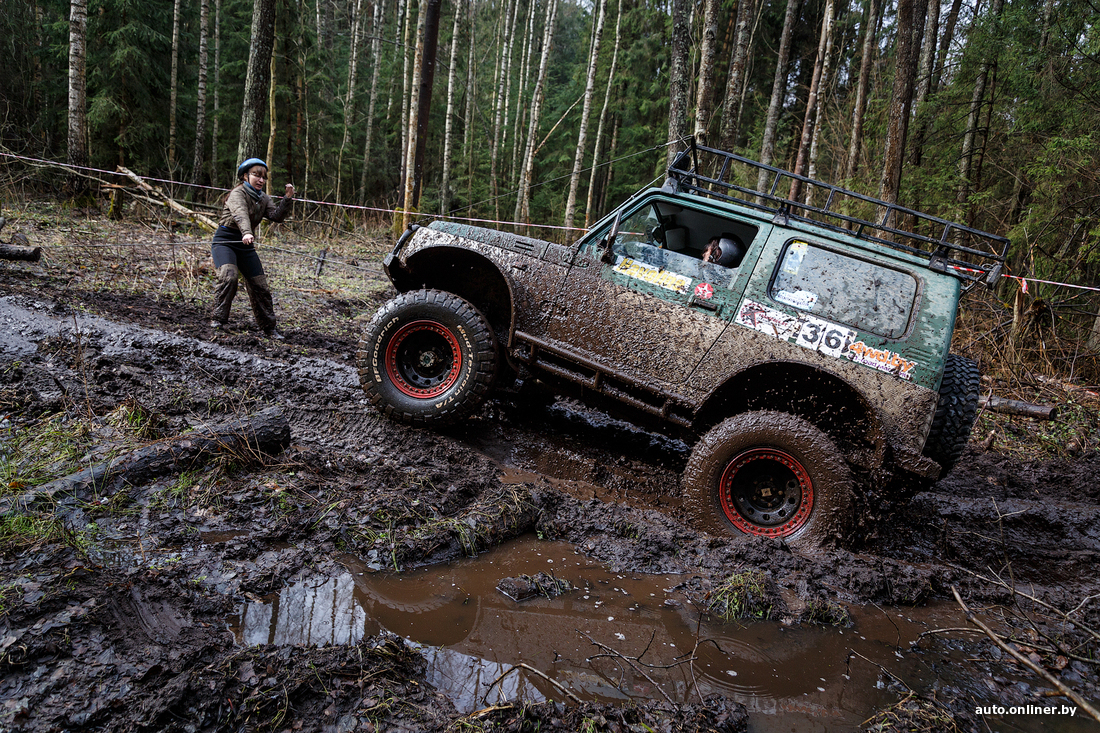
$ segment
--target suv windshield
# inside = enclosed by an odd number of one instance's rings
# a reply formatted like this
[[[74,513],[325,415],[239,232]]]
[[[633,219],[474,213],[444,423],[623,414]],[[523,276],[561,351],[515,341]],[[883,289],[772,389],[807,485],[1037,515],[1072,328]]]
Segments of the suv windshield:
[[[917,288],[916,279],[910,274],[827,250],[796,239],[788,244],[768,294],[778,302],[888,338],[898,338],[905,332],[912,310]]]

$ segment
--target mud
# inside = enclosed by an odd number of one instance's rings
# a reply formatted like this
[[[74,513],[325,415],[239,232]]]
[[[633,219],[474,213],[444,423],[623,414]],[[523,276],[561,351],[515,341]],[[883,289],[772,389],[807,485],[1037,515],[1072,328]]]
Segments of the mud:
[[[364,602],[356,633],[243,637],[241,616],[294,588],[345,587],[353,597],[365,579],[479,554],[524,536],[565,543],[612,574],[659,574],[676,581],[675,606],[652,611],[679,617],[689,639],[702,622],[713,637],[727,638],[735,628],[703,610],[731,572],[763,570],[773,614],[759,629],[787,656],[818,634],[837,647],[820,698],[783,720],[796,730],[856,730],[866,722],[832,695],[847,695],[840,657],[869,656],[859,687],[869,709],[897,718],[922,714],[891,706],[921,702],[962,730],[1051,730],[1052,719],[976,714],[976,707],[1068,702],[978,634],[932,633],[911,648],[901,634],[881,659],[816,620],[824,604],[847,609],[863,636],[872,618],[950,607],[952,585],[1028,657],[1091,701],[1098,700],[1097,641],[1087,630],[1100,628],[1100,590],[1099,455],[1091,451],[1073,460],[1023,461],[973,444],[952,474],[891,513],[858,547],[804,555],[775,540],[737,540],[703,534],[689,524],[678,499],[688,448],[537,389],[490,403],[470,421],[439,433],[401,427],[369,409],[352,365],[359,324],[387,294],[297,296],[284,343],[268,341],[239,315],[225,335],[208,331],[205,302],[81,285],[81,277],[49,267],[0,262],[0,440],[7,444],[42,420],[90,424],[78,467],[134,446],[278,406],[291,424],[292,446],[276,457],[242,455],[179,467],[178,472],[96,497],[66,512],[61,532],[31,541],[12,535],[16,516],[6,515],[0,576],[0,728],[19,730],[445,730],[459,723],[487,730],[640,730],[763,730],[775,717],[756,681],[737,689],[715,684],[667,701],[658,690],[607,683],[576,705],[535,674],[513,684],[508,702],[476,709],[440,682],[438,652],[415,648]],[[114,419],[122,405],[141,406],[149,432],[140,436]],[[594,624],[607,615],[582,606],[583,586],[545,604],[566,603]],[[471,602],[479,609],[512,602],[488,588]],[[438,593],[457,618],[470,607],[445,586]],[[518,572],[481,564],[490,586]],[[623,628],[607,624],[600,642],[614,647]],[[556,667],[552,656],[531,658],[549,674]],[[1042,606],[1013,594],[1012,586],[1049,605]],[[1051,609],[1075,612],[1069,623]]]

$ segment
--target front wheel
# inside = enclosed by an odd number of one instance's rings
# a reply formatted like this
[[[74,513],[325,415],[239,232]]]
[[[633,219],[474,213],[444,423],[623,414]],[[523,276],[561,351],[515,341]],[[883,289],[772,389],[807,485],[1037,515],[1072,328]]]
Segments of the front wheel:
[[[713,533],[780,538],[798,549],[813,549],[841,541],[851,523],[853,508],[850,472],[838,449],[822,431],[800,418],[784,412],[757,411],[731,417],[709,431],[694,448],[684,474],[684,504],[699,528]]]
[[[484,315],[473,305],[460,297],[438,290],[418,290],[403,294],[386,303],[370,321],[362,338],[358,355],[360,382],[373,404],[381,408],[387,416],[409,424],[447,424],[470,414],[482,401],[493,384],[498,364],[498,349],[494,335]]]

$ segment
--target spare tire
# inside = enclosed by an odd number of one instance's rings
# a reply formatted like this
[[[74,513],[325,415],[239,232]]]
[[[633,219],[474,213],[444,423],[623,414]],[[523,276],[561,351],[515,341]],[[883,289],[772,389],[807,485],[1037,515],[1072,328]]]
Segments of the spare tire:
[[[939,398],[930,433],[925,445],[924,454],[941,465],[941,477],[947,474],[955,465],[966,446],[976,417],[979,398],[980,380],[978,364],[971,359],[950,353],[946,358],[939,394]]]

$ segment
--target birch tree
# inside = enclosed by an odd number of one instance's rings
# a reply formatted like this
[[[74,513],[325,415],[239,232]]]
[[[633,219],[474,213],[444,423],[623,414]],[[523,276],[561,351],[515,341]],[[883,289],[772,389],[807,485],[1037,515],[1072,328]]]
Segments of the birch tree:
[[[196,133],[191,179],[191,184],[197,184],[203,167],[205,140],[206,112],[206,89],[208,57],[207,39],[209,28],[209,14],[210,4],[209,0],[200,0],[200,30],[196,114]]]
[[[169,145],[168,154],[169,168],[174,171],[176,159],[177,110],[178,90],[178,70],[180,15],[182,0],[174,0],[172,35],[171,58],[169,128]]]
[[[882,9],[882,0],[868,0],[864,25],[860,68],[853,111],[851,128],[844,172],[844,178],[849,181],[854,178],[858,168],[862,144],[862,134],[867,103],[877,27]]]
[[[68,87],[68,110],[67,163],[71,166],[87,166],[88,162],[87,135],[86,88],[86,68],[87,0],[70,0]],[[73,174],[68,177],[66,185],[68,196],[76,201],[83,196],[87,188],[86,180],[81,176]]]
[[[689,74],[690,28],[689,18],[690,8],[687,0],[672,0],[672,35],[669,92],[668,139],[669,143],[683,139],[687,134],[687,117]],[[667,163],[670,167],[679,152],[679,145],[670,144],[667,152]]]
[[[220,78],[221,56],[221,0],[215,0],[214,13],[214,69],[211,138],[210,181],[219,181],[218,171],[219,155],[220,109]]]
[[[510,80],[511,45],[513,40],[515,24],[516,0],[510,0],[503,18],[500,53],[498,66],[500,70],[499,81],[497,91],[490,151],[490,178],[492,186],[492,195],[495,202],[499,202],[498,167],[499,157],[502,144],[502,122],[507,94],[505,88]],[[495,216],[499,219],[499,207]]]
[[[715,79],[715,61],[718,43],[718,19],[720,0],[705,0],[705,5],[702,42],[700,54],[699,81],[696,105],[694,136],[698,143],[705,144],[712,114]]]
[[[381,64],[381,42],[383,11],[383,0],[375,0],[372,21],[372,38],[371,55],[372,75],[366,125],[363,159],[359,190],[359,200],[364,203],[366,199],[367,176],[370,165],[379,76]]]
[[[449,60],[444,138],[443,169],[440,190],[440,215],[448,214],[451,196],[450,185],[450,175],[452,160],[452,147],[453,121],[455,112],[454,101],[457,72],[457,53],[459,42],[460,21],[462,14],[462,0],[456,0],[454,13]]]
[[[527,144],[522,166],[514,220],[518,222],[529,223],[530,215],[530,194],[538,128],[545,88],[550,52],[553,40],[557,6],[557,0],[548,0],[542,43],[540,64],[533,95],[528,129]]]
[[[597,19],[594,19],[593,36],[589,61],[576,149],[565,210],[564,223],[565,228],[572,228],[575,211],[576,198],[585,151],[588,124],[603,29],[606,6],[606,0],[600,0]]]
[[[826,0],[815,63],[808,95],[801,133],[800,141],[793,172],[799,175],[804,175],[809,162],[810,150],[820,111],[819,97],[824,69],[829,52],[833,25],[834,0]],[[801,197],[801,181],[794,179],[791,185],[790,199],[797,202]]]
[[[983,55],[975,81],[968,112],[958,167],[958,184],[956,198],[960,211],[966,211],[971,188],[974,158],[978,145],[979,126],[981,110],[985,100],[985,94],[997,52],[996,43],[990,43],[988,50],[982,49]],[[993,0],[987,17],[995,24],[1000,17],[1004,4],[1004,0]]]
[[[604,98],[599,119],[593,155],[593,162],[589,182],[585,219],[585,228],[589,228],[594,216],[594,198],[598,171],[601,157],[605,126],[616,72],[618,56],[621,40],[622,0],[619,0],[616,22],[615,39]]]
[[[779,118],[787,88],[787,70],[793,28],[798,16],[800,0],[788,0],[781,35],[770,101],[766,117],[761,149],[760,162],[766,165],[772,165]],[[767,170],[760,169],[756,189],[761,190],[765,187],[768,176]]]
[[[739,133],[738,119],[743,95],[745,73],[749,54],[754,8],[754,0],[741,0],[738,4],[735,39],[728,72],[723,107],[723,120],[720,145],[724,150],[734,150]]]
[[[343,165],[344,153],[349,142],[351,127],[355,121],[354,116],[358,70],[359,46],[362,26],[363,10],[363,0],[356,0],[352,11],[351,24],[352,29],[347,80],[345,94],[341,100],[343,108],[343,129],[342,138],[338,153],[337,172],[336,201],[340,201],[343,176]]]

